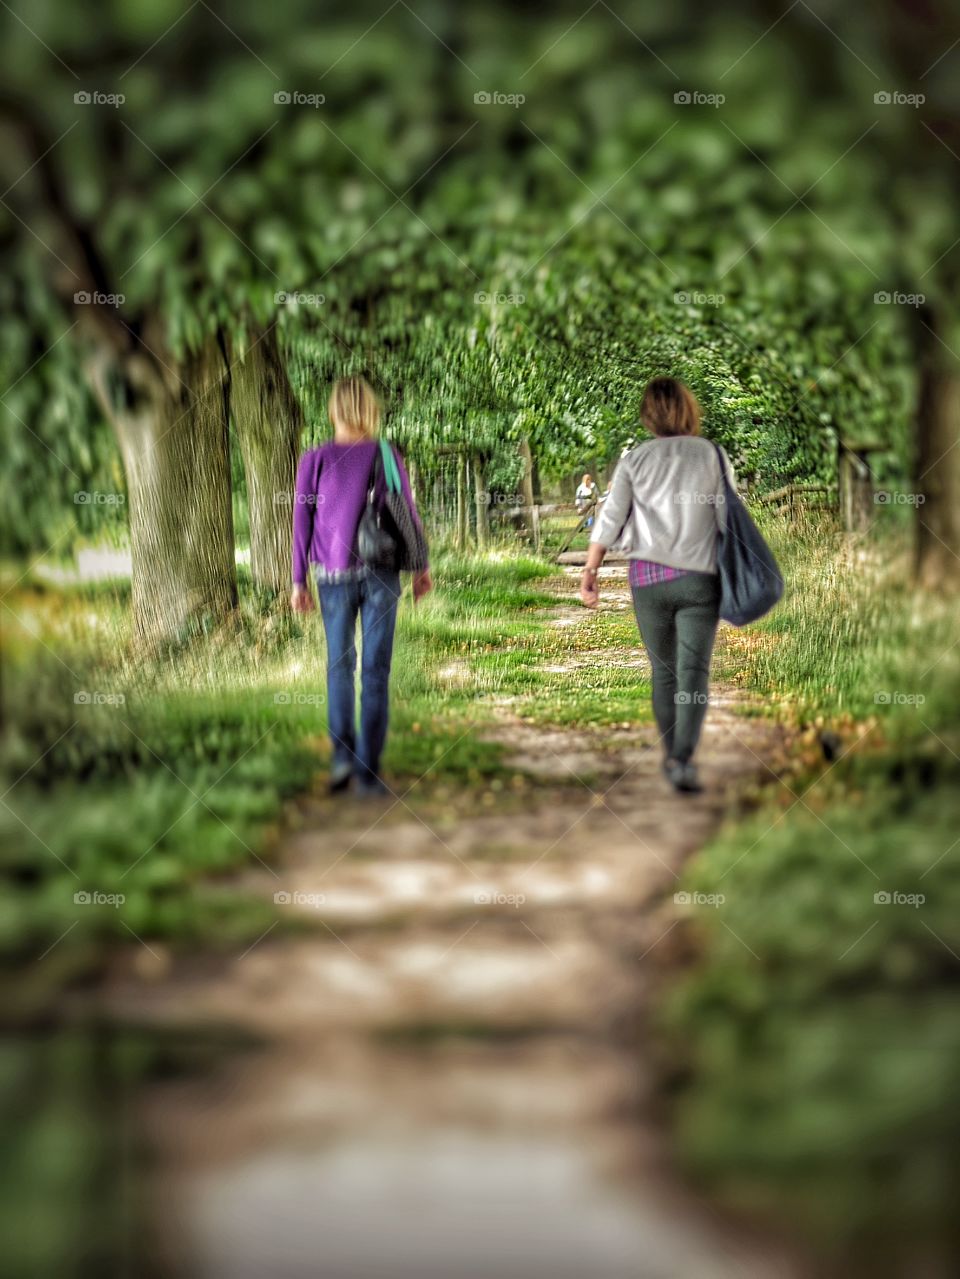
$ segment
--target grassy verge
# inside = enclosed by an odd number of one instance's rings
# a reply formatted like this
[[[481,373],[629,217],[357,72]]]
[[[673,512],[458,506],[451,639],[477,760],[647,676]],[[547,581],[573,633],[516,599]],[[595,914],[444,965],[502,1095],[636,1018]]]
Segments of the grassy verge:
[[[296,618],[281,608],[263,610],[246,583],[242,607],[229,624],[146,658],[129,642],[128,587],[122,583],[56,588],[32,578],[9,597],[2,764],[6,794],[0,813],[6,892],[0,914],[0,950],[23,977],[7,1008],[14,1020],[42,1014],[64,986],[96,971],[110,945],[143,943],[155,951],[181,941],[226,948],[260,935],[274,919],[272,904],[234,890],[235,874],[267,857],[286,802],[321,783],[328,751],[325,735],[325,653],[319,617]],[[481,734],[498,702],[528,722],[582,724],[639,721],[649,713],[644,690],[629,667],[596,660],[596,654],[637,639],[623,617],[607,613],[591,618],[584,629],[550,625],[557,602],[555,571],[538,560],[496,552],[484,557],[439,557],[436,593],[416,608],[407,595],[401,607],[393,682],[392,727],[385,767],[397,790],[444,788],[481,800],[487,787],[502,789],[502,749]]]
[[[148,1033],[60,1017],[64,990],[96,975],[113,946],[140,952],[138,938],[157,955],[174,946],[242,947],[277,921],[273,906],[236,888],[236,873],[267,859],[287,801],[321,783],[326,762],[324,646],[320,621],[262,607],[242,580],[242,608],[228,626],[191,637],[151,660],[137,655],[128,634],[129,590],[123,583],[63,589],[29,578],[8,596],[2,766],[4,786],[0,954],[19,979],[4,995],[5,1020],[18,1031],[5,1037],[0,1066],[6,1087],[0,1113],[10,1148],[0,1175],[6,1208],[1,1221],[13,1272],[57,1277],[76,1264],[111,1274],[141,1252],[145,1226],[131,1190],[129,1107],[145,1079],[215,1068],[226,1046],[215,1035]],[[555,570],[539,561],[495,552],[483,559],[440,555],[434,568],[438,591],[416,609],[406,597],[399,618],[387,774],[399,793],[414,785],[439,805],[456,795],[455,815],[471,804],[522,802],[528,779],[504,775],[500,749],[482,736],[498,702],[525,721],[587,725],[644,719],[648,701],[633,672],[596,657],[635,637],[615,613],[591,617],[585,629],[558,626]]]
[[[813,1237],[850,1273],[904,1274],[922,1258],[932,1274],[949,1273],[957,1261],[952,1219],[960,1178],[960,1096],[955,1085],[960,1036],[956,991],[960,933],[960,747],[956,727],[960,688],[955,607],[912,592],[905,541],[894,532],[855,544],[822,527],[773,530],[792,587],[782,607],[758,627],[732,639],[721,659],[729,674],[764,696],[798,734],[800,768],[749,821],[723,834],[692,862],[683,887],[723,903],[694,909],[688,928],[697,958],[670,990],[662,1011],[676,1128],[684,1160],[721,1196],[736,1206],[773,1215]],[[825,732],[834,763],[812,762]]]

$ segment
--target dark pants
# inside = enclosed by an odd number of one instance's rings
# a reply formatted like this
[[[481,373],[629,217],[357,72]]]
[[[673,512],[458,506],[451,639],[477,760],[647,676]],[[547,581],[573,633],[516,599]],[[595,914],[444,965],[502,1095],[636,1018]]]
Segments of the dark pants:
[[[653,676],[653,709],[667,756],[685,762],[691,758],[697,745],[707,709],[711,657],[717,627],[720,596],[719,578],[716,574],[690,573],[682,577],[632,589],[635,611],[641,635],[651,661]]]
[[[377,777],[388,725],[389,681],[397,608],[401,590],[399,573],[382,571],[358,579],[334,583],[318,582],[318,594],[327,643],[328,726],[333,746],[334,764],[351,764],[362,779]],[[355,717],[356,619],[360,614],[362,641],[360,733],[356,738]]]

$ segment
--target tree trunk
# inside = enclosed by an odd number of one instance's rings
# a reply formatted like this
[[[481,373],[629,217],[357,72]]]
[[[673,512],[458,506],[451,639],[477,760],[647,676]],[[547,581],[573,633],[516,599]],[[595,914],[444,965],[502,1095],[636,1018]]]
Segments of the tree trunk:
[[[286,372],[274,328],[252,335],[245,352],[231,350],[231,415],[243,459],[249,510],[251,574],[254,587],[271,592],[285,592],[289,585],[291,569],[292,505],[299,448],[301,413]]]
[[[476,519],[476,538],[478,548],[482,550],[487,547],[489,540],[489,513],[488,504],[489,496],[487,492],[484,476],[484,464],[482,455],[478,452],[474,452],[472,458]]]
[[[465,452],[461,452],[457,458],[457,475],[456,542],[458,549],[465,550],[468,544],[469,532],[469,523],[467,509],[467,458]]]
[[[132,567],[132,603],[137,636],[152,644],[178,638],[190,624],[217,622],[237,604],[231,497],[228,424],[229,372],[222,346],[213,339],[171,373],[172,360],[161,365],[138,351],[120,355],[102,347],[91,361],[90,373],[95,392],[116,433],[127,476]]]
[[[931,591],[960,591],[960,362],[944,345],[944,340],[952,344],[952,335],[942,336],[932,311],[920,311],[920,380],[918,398],[916,432],[917,443],[914,490],[916,501],[916,571],[918,584]]]

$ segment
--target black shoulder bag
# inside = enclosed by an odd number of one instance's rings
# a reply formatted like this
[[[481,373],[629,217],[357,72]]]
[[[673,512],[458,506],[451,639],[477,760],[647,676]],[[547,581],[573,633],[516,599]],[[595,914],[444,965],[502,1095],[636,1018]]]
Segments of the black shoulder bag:
[[[363,564],[372,569],[398,570],[400,547],[397,527],[389,510],[377,497],[378,478],[383,471],[382,449],[377,447],[368,483],[366,502],[359,523],[357,533],[357,553]]]
[[[365,508],[358,529],[358,553],[363,563],[371,567],[401,571],[421,572],[428,566],[428,548],[425,536],[404,494],[397,461],[389,442],[382,440],[374,460]],[[381,472],[385,478],[385,496],[382,502],[377,501],[377,480]]]
[[[718,537],[717,564],[721,585],[720,617],[736,626],[741,626],[757,620],[773,608],[783,594],[784,580],[774,555],[730,481],[720,447],[714,444],[720,467],[725,506],[724,530]]]

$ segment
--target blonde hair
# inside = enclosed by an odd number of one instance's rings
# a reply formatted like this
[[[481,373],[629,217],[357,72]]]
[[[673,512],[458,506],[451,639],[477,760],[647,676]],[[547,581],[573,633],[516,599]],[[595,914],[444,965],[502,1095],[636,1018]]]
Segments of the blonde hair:
[[[381,415],[380,401],[366,379],[361,376],[352,376],[339,379],[334,384],[328,405],[328,413],[334,425],[339,423],[358,435],[370,437],[375,436],[379,427]]]
[[[640,407],[640,418],[646,428],[658,436],[696,435],[699,433],[701,412],[699,403],[691,391],[678,379],[667,377],[659,377],[652,380],[646,387]]]

